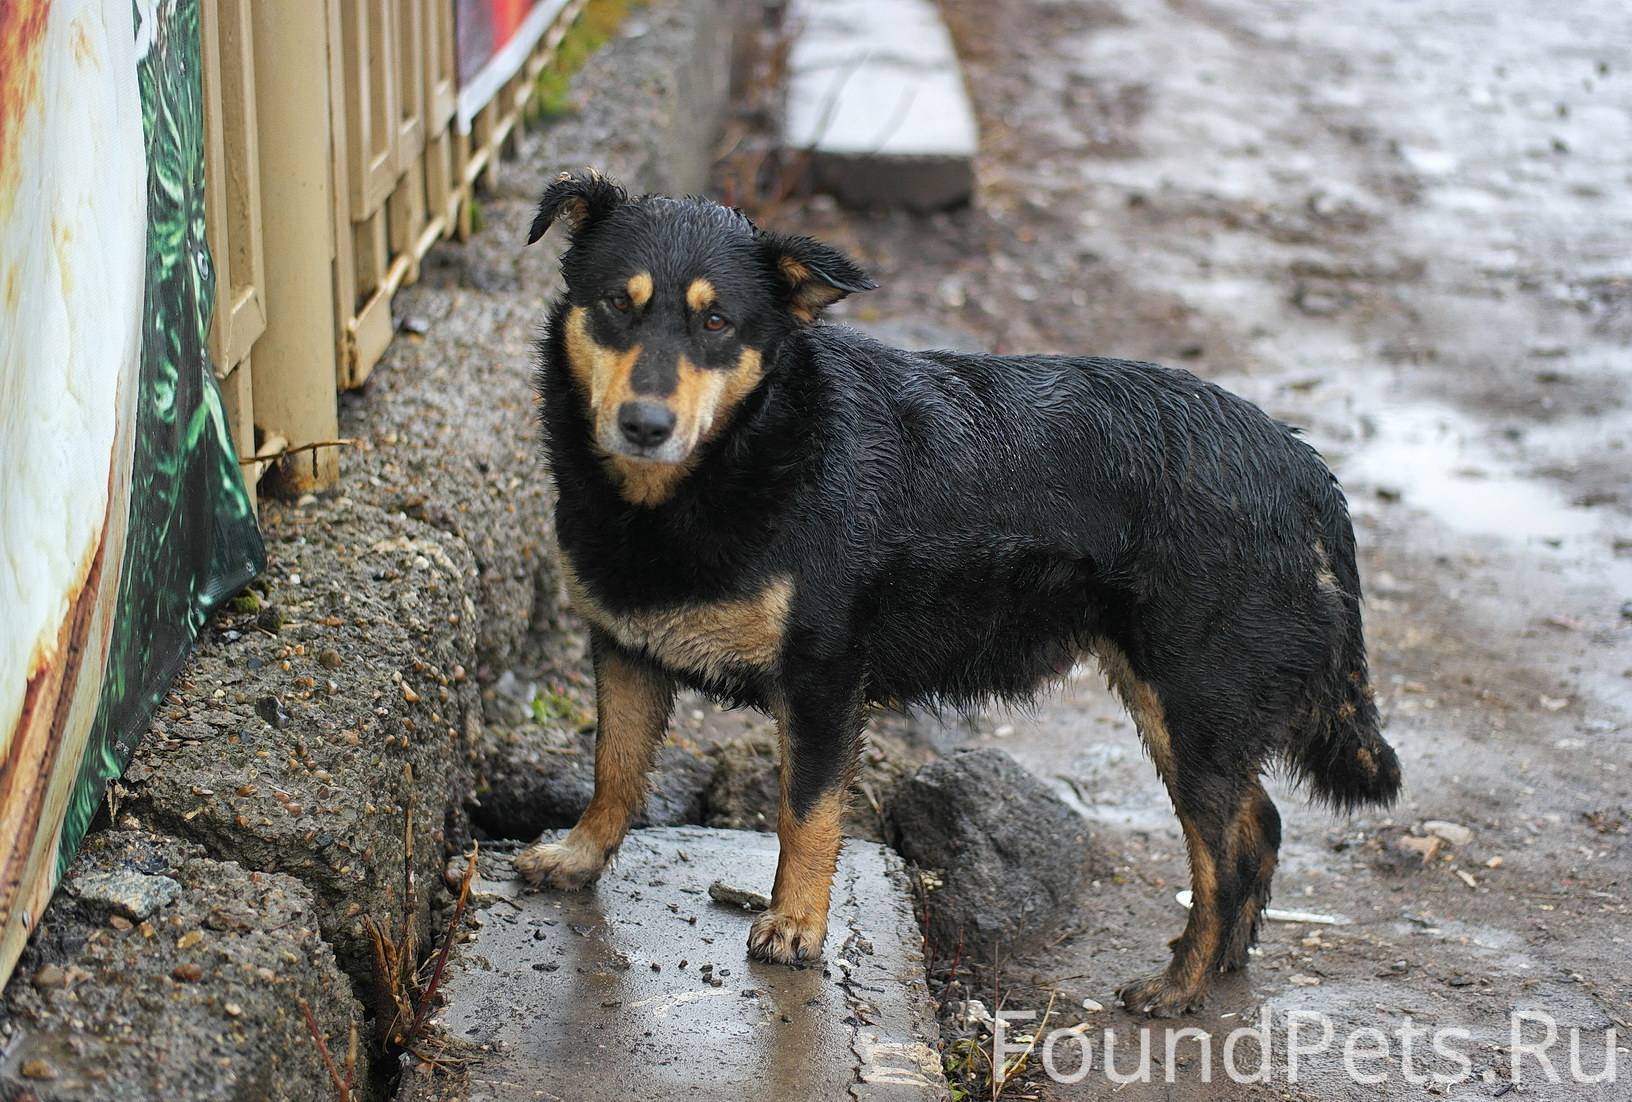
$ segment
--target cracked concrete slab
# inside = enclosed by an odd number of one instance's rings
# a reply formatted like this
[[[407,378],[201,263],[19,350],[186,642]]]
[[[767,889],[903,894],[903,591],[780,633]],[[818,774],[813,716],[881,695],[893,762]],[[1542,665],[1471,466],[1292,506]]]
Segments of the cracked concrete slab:
[[[835,880],[830,931],[822,962],[800,970],[750,961],[745,951],[750,912],[710,900],[714,881],[765,892],[774,878],[778,844],[770,834],[683,827],[635,831],[597,887],[583,893],[523,893],[505,857],[488,854],[476,890],[482,926],[444,987],[450,1001],[441,1018],[448,1035],[478,1047],[467,1073],[470,1100],[635,1101],[707,1096],[714,1100],[849,1098],[871,1102],[944,1098],[946,1092],[909,890],[898,856],[876,843],[847,842]]]
[[[788,19],[796,34],[788,58],[789,78],[783,130],[788,147],[810,151],[818,184],[857,206],[903,206],[924,211],[968,202],[974,186],[973,161],[977,147],[977,127],[953,41],[934,3],[921,0],[802,0],[792,5]]]

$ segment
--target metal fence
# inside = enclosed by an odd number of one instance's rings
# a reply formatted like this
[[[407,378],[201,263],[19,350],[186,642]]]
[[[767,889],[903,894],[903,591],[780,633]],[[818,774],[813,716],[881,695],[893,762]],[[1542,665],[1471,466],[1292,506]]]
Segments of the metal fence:
[[[472,102],[472,89],[459,89],[453,0],[303,0],[299,3],[202,0],[208,236],[217,271],[217,304],[210,347],[239,451],[262,459],[243,468],[251,490],[275,460],[291,489],[318,489],[333,483],[338,473],[336,448],[319,446],[338,437],[337,390],[362,385],[393,337],[392,296],[418,278],[420,258],[442,236],[470,234],[473,192],[497,169],[500,151],[521,125],[534,84],[587,0],[538,0],[530,17],[548,24],[519,69]]]

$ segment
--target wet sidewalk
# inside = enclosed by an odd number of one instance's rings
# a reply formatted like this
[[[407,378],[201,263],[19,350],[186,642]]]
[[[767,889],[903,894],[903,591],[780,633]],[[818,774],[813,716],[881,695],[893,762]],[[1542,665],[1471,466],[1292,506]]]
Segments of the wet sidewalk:
[[[467,1075],[470,1100],[665,1100],[674,1098],[920,1100],[947,1096],[933,1041],[937,1035],[906,881],[897,856],[874,843],[847,842],[835,877],[832,917],[823,959],[810,968],[795,969],[748,960],[745,945],[751,912],[709,898],[714,882],[763,893],[773,880],[777,852],[775,835],[694,828],[672,828],[634,832],[598,886],[584,893],[525,892],[511,877],[508,855],[486,855],[475,889],[482,925],[445,986],[450,1001],[442,1020],[449,1036],[478,1046]]]

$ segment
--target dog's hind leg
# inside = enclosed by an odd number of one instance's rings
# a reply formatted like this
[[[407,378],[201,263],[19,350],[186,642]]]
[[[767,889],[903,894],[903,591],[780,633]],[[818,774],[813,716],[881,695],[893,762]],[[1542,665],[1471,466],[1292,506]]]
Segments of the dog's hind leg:
[[[1233,971],[1246,966],[1249,951],[1256,943],[1264,911],[1268,906],[1281,836],[1281,821],[1277,809],[1260,781],[1254,779],[1240,801],[1228,837],[1228,859],[1233,867],[1240,905],[1233,919],[1220,962],[1220,970]]]
[[[1214,975],[1233,960],[1238,946],[1243,961],[1267,890],[1279,832],[1279,819],[1257,779],[1256,764],[1231,752],[1222,717],[1210,717],[1203,708],[1171,708],[1154,686],[1137,676],[1123,652],[1106,644],[1096,649],[1108,678],[1126,705],[1170,795],[1183,831],[1191,872],[1192,904],[1184,932],[1170,944],[1172,959],[1164,970],[1124,985],[1117,993],[1129,1010],[1162,1018],[1186,1013],[1200,1007]]]
[[[825,939],[831,886],[842,839],[842,823],[858,759],[864,715],[860,680],[825,674],[813,679],[807,674],[786,689],[785,698],[772,709],[777,714],[781,751],[778,835],[780,849],[770,908],[753,922],[748,940],[751,957],[787,965],[818,957]]]
[[[1173,958],[1164,970],[1124,985],[1117,993],[1127,1009],[1157,1017],[1172,1017],[1198,1009],[1219,966],[1240,907],[1239,881],[1228,859],[1227,849],[1231,818],[1229,811],[1235,798],[1221,778],[1197,774],[1187,777],[1181,772],[1168,784],[1182,828],[1191,868],[1192,903],[1184,931],[1170,943]]]
[[[621,843],[646,794],[646,777],[665,732],[675,693],[674,681],[655,667],[623,652],[603,633],[593,631],[592,642],[597,695],[597,724],[594,795],[580,820],[560,843],[538,842],[516,856],[514,864],[521,876],[535,885],[545,883],[564,890],[577,890],[596,880]]]

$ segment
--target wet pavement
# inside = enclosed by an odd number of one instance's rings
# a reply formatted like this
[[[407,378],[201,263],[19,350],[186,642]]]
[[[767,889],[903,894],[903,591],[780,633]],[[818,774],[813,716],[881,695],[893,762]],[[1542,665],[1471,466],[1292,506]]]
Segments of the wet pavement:
[[[593,891],[523,893],[505,857],[484,856],[483,878],[474,885],[482,925],[448,981],[447,1036],[477,1046],[467,1070],[469,1099],[653,1102],[706,1096],[719,1102],[778,1098],[902,1102],[940,1098],[946,1089],[931,1043],[937,1032],[925,983],[918,931],[899,858],[876,843],[850,842],[843,852],[834,884],[832,921],[822,962],[798,970],[747,959],[746,942],[751,912],[710,899],[712,884],[764,893],[773,879],[777,858],[775,835],[694,828],[635,831]]]
[[[1055,998],[1051,1028],[1086,1023],[1096,1065],[1074,1086],[1048,1081],[1036,1056],[1003,1097],[1393,1099],[1423,1096],[1623,1099],[1632,1095],[1632,920],[1632,496],[1632,200],[1632,12],[1614,0],[1543,6],[1488,1],[1311,5],[1281,0],[1058,0],[1028,4],[945,0],[982,126],[976,207],[939,216],[845,212],[819,196],[756,210],[767,225],[825,236],[861,257],[883,286],[835,312],[903,344],[1114,355],[1178,364],[1239,391],[1305,431],[1344,481],[1356,518],[1378,699],[1406,769],[1407,793],[1395,810],[1343,819],[1310,808],[1284,784],[1273,788],[1287,823],[1276,905],[1347,916],[1347,925],[1272,924],[1248,973],[1223,981],[1204,1012],[1176,1023],[1212,1034],[1213,1085],[1205,1085],[1194,1041],[1166,1060],[1158,1029],[1152,1083],[1117,1084],[1104,1074],[1101,1029],[1111,1029],[1129,1065],[1143,1024],[1113,1007],[1116,985],[1161,963],[1184,918],[1174,894],[1188,882],[1179,830],[1128,721],[1090,670],[1032,712],[916,724],[917,737],[937,747],[998,744],[1071,797],[1094,825],[1097,875],[1075,936],[989,966],[948,993],[1040,1012]],[[1219,1071],[1223,1036],[1264,1009],[1279,1029],[1265,1082],[1233,1084]],[[1549,1013],[1559,1029],[1553,1085],[1533,1056],[1513,1067],[1513,1012]],[[1283,1023],[1291,1010],[1325,1014],[1335,1040],[1290,1075]],[[1342,1044],[1362,1026],[1384,1031],[1390,1054],[1363,1067],[1384,1078],[1362,1083],[1343,1066]],[[1587,1077],[1605,1066],[1605,1030],[1618,1029],[1619,1083],[1573,1081],[1566,1040],[1574,1027]],[[1406,1067],[1401,1028],[1466,1029],[1440,1053],[1420,1039]],[[931,966],[946,974],[952,947],[929,945]]]

